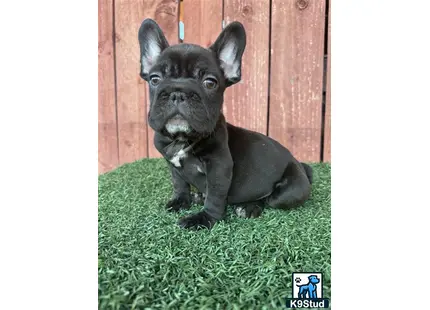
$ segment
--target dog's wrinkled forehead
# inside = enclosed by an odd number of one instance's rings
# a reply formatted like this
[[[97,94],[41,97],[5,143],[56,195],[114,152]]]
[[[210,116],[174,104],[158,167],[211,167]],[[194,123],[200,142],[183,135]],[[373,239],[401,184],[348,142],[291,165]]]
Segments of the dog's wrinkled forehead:
[[[222,78],[222,73],[215,56],[213,52],[200,46],[189,44],[181,44],[179,45],[172,46],[163,51],[163,52],[158,59],[157,62],[151,70],[151,72],[159,72],[163,74],[165,78],[201,78],[206,75],[212,75],[218,78]]]

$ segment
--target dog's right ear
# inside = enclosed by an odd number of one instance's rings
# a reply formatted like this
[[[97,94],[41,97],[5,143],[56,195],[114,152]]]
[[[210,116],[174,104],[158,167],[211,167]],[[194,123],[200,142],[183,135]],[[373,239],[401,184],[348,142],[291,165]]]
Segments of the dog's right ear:
[[[168,42],[165,37],[162,31],[155,21],[151,19],[145,19],[142,23],[139,30],[138,34],[138,38],[140,47],[140,59],[141,65],[140,76],[144,79],[148,81],[149,79],[148,75],[151,68],[156,62],[161,52],[169,46]]]

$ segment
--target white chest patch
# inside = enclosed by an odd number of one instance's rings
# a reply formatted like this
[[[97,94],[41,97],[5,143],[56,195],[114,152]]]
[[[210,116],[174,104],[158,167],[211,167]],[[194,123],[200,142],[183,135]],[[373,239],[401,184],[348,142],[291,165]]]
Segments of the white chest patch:
[[[196,165],[197,171],[200,173],[204,174],[204,172],[201,168],[200,166]]]
[[[179,151],[171,158],[170,162],[176,167],[181,167],[180,159],[186,158],[187,155],[185,151],[183,149]]]

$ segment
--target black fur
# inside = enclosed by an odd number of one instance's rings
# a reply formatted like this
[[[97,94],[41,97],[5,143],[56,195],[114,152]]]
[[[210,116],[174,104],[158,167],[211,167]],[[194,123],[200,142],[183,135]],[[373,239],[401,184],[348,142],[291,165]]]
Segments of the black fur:
[[[157,149],[168,162],[171,170],[174,191],[172,199],[167,205],[168,210],[175,211],[188,208],[195,199],[190,196],[190,185],[194,186],[203,195],[198,195],[200,202],[204,197],[204,206],[202,212],[180,219],[179,226],[186,228],[210,228],[219,220],[225,217],[227,204],[236,205],[236,210],[245,217],[257,217],[261,214],[263,203],[272,207],[285,209],[302,204],[311,194],[312,168],[306,164],[298,162],[288,150],[276,141],[262,134],[237,127],[227,123],[222,113],[223,98],[225,89],[239,81],[241,76],[241,60],[246,44],[245,30],[239,22],[233,22],[227,26],[213,45],[207,49],[193,44],[182,44],[169,46],[160,28],[151,20],[144,20],[139,31],[139,40],[141,51],[141,76],[149,82],[150,108],[148,119],[149,125],[155,130],[154,143]],[[175,130],[180,127],[172,119],[178,118],[181,125],[185,124],[186,129]],[[154,46],[161,51],[155,58],[151,51]],[[175,129],[168,129],[170,124],[175,124]],[[214,81],[215,87],[209,87]]]

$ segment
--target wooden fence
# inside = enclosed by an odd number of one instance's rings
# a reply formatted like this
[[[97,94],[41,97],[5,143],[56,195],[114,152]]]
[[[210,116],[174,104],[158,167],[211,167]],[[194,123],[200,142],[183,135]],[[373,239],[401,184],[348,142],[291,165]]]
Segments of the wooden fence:
[[[195,43],[205,46],[213,43],[225,24],[237,20],[244,24],[247,34],[247,46],[243,58],[242,81],[226,91],[224,109],[227,120],[234,124],[269,135],[290,149],[299,160],[309,162],[330,161],[330,125],[330,35],[329,0],[130,0],[99,0],[98,31],[99,84],[99,174],[108,171],[124,163],[132,162],[140,158],[160,156],[153,145],[153,132],[147,123],[148,95],[147,86],[139,75],[139,51],[137,32],[144,18],[153,18],[161,26],[170,44],[180,43],[179,32],[179,19],[184,23],[184,42]]]

